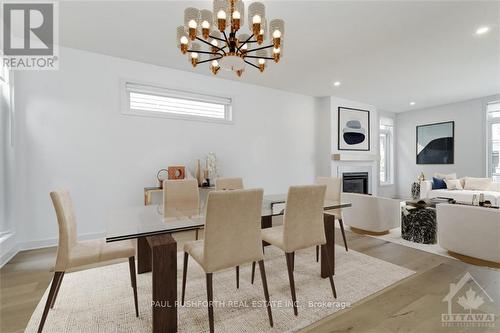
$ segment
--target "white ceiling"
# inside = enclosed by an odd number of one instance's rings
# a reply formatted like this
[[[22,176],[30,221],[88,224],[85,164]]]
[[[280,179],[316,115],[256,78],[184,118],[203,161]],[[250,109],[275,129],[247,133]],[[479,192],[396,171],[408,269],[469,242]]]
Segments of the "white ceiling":
[[[264,74],[249,68],[241,79],[230,73],[222,73],[218,76],[314,96],[334,95],[375,105],[381,109],[396,112],[448,103],[500,93],[500,2],[451,1],[416,1],[412,2],[394,1],[265,1],[267,18],[283,18],[286,24],[285,47],[282,61],[278,65],[270,63]],[[60,41],[62,45],[173,68],[211,75],[207,63],[193,70],[187,59],[176,48],[176,27],[182,24],[184,7],[192,6],[211,9],[211,2],[175,1],[95,1],[89,2],[69,1],[60,3]],[[478,37],[474,31],[481,25],[491,26],[491,32]],[[341,87],[333,87],[332,81],[342,81]],[[416,101],[416,106],[410,106],[409,101]]]

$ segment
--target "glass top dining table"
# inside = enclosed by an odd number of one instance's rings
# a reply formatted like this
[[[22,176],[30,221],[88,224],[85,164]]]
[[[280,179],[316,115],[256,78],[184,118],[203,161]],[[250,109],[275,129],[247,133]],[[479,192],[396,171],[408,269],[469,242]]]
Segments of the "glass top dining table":
[[[109,214],[107,223],[106,242],[112,242],[178,232],[203,228],[205,221],[204,210],[204,205],[195,211],[185,211],[171,210],[165,213],[162,205],[155,205],[128,207]],[[286,202],[286,194],[277,194],[273,195],[264,195],[261,213],[261,217],[269,217],[283,215]],[[324,205],[324,210],[330,210],[351,207],[351,203],[347,203],[325,200]]]

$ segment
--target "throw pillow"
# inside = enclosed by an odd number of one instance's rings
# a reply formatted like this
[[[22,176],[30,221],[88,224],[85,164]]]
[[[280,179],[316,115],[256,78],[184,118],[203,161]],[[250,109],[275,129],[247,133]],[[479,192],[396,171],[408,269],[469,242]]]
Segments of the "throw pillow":
[[[463,190],[463,188],[459,179],[444,179],[444,181],[446,184],[448,190]]]
[[[446,179],[452,180],[453,179],[457,179],[457,175],[456,173],[446,174],[439,173],[435,173],[434,176],[435,178]]]
[[[464,189],[467,190],[479,190],[483,191],[488,190],[491,184],[491,179],[487,178],[479,178],[467,177],[465,180],[465,184]]]
[[[434,190],[439,189],[445,189],[447,188],[446,184],[444,180],[440,178],[433,177],[432,185],[432,189]]]

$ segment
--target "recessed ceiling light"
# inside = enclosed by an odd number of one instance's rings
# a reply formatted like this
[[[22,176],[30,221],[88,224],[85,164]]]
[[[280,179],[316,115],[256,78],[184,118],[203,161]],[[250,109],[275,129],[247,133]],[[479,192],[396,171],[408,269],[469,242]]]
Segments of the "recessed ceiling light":
[[[341,85],[341,82],[340,81],[336,81],[332,84],[336,87],[337,87]]]
[[[486,33],[490,30],[490,28],[486,26],[482,26],[482,27],[477,28],[476,33],[478,35],[482,35]]]
[[[408,103],[412,106],[413,106],[417,103],[413,102]]]

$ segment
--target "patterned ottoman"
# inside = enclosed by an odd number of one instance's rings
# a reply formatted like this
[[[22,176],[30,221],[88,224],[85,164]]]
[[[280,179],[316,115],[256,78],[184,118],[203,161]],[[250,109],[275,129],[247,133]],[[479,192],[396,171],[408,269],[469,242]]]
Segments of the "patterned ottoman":
[[[436,212],[435,208],[430,205],[415,205],[407,203],[407,205],[402,208],[401,231],[402,238],[409,241],[426,244],[435,244],[437,240]]]

